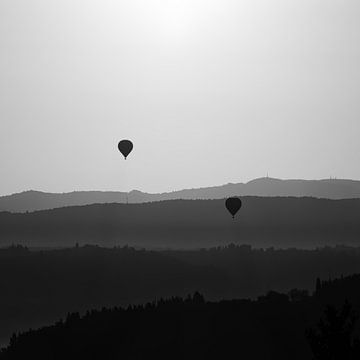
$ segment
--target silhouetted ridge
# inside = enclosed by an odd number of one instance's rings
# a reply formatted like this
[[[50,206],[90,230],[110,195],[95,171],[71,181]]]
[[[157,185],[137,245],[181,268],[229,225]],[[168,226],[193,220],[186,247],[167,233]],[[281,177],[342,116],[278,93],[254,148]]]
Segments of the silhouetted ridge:
[[[334,284],[347,289],[338,300],[342,305],[347,298],[354,307],[354,312],[359,313],[358,291],[360,284],[360,276],[346,278],[322,284],[327,293],[324,297],[306,295],[295,299],[288,295],[271,291],[255,300],[237,300],[214,302],[207,302],[199,292],[185,298],[173,297],[124,308],[120,307],[88,311],[82,317],[78,312],[68,314],[64,320],[57,321],[54,325],[13,335],[8,347],[1,352],[0,360],[8,360],[24,358],[49,359],[111,359],[115,358],[130,359],[209,359],[232,358],[271,359],[305,359],[311,356],[310,348],[305,335],[310,328],[315,326],[327,304],[333,303],[334,296],[339,294]],[[292,293],[297,292],[301,294],[301,290],[293,289]]]
[[[49,324],[64,316],[68,312],[78,311],[83,314],[90,309],[145,303],[151,300],[176,296],[184,297],[188,294],[198,291],[211,301],[222,299],[245,298],[253,299],[271,290],[279,293],[287,292],[292,300],[302,300],[313,292],[316,277],[323,279],[334,278],[360,272],[360,248],[335,247],[312,250],[301,250],[295,249],[277,250],[273,248],[257,249],[247,245],[238,246],[233,244],[224,247],[196,250],[186,250],[146,251],[128,246],[112,248],[102,248],[98,246],[82,246],[74,244],[74,248],[51,250],[36,250],[16,245],[0,250],[0,339],[0,343],[6,343],[12,333]],[[348,292],[340,290],[341,295]]]
[[[225,200],[177,200],[137,204],[98,204],[79,207],[70,207],[24,214],[16,214],[0,213],[0,245],[4,246],[14,243],[19,243],[29,246],[71,246],[77,242],[81,244],[88,243],[110,246],[128,244],[134,246],[153,248],[163,247],[168,248],[191,248],[208,247],[233,243],[248,243],[258,247],[262,246],[314,248],[318,246],[342,244],[355,246],[359,244],[360,234],[360,199],[335,200],[287,197],[241,197],[242,206],[234,222],[225,207]]]
[[[134,190],[128,193],[120,192],[80,191],[68,193],[58,194],[45,193],[37,191],[29,191],[18,194],[0,197],[0,211],[3,210],[14,212],[20,212],[40,210],[55,208],[66,206],[86,205],[96,203],[111,203],[115,202],[122,203],[139,203],[157,201],[180,199],[222,199],[234,196],[289,196],[304,197],[308,196],[320,198],[339,199],[360,198],[360,181],[340,179],[308,180],[283,180],[266,177],[252,180],[247,183],[230,183],[225,185],[193,189],[188,189],[156,194],[151,194],[137,190]]]

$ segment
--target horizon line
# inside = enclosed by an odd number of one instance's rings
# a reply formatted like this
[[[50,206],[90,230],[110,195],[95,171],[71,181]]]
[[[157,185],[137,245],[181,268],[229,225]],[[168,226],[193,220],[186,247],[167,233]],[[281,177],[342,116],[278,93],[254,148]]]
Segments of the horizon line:
[[[132,192],[140,192],[144,194],[153,195],[169,194],[171,193],[185,191],[198,190],[210,188],[216,188],[225,186],[230,185],[244,185],[248,184],[257,180],[261,180],[268,179],[266,180],[287,181],[304,181],[308,182],[313,181],[343,181],[360,182],[360,179],[342,178],[334,177],[313,179],[295,178],[278,178],[267,176],[256,178],[250,180],[246,182],[231,182],[225,183],[218,185],[213,185],[196,187],[190,188],[182,188],[174,190],[169,191],[155,192],[148,192],[144,190],[134,189],[129,191],[115,190],[96,190],[92,189],[80,190],[75,190],[59,192],[47,191],[31,189],[5,194],[0,194],[0,198],[5,197],[31,192],[56,195],[60,195],[76,193],[85,192],[114,193],[120,193],[129,194]]]

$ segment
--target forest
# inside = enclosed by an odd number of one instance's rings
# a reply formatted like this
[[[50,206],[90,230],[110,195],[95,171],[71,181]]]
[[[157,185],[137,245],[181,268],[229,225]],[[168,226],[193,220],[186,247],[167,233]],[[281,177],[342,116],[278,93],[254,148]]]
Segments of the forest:
[[[274,359],[322,359],[347,360],[360,358],[359,327],[357,321],[360,310],[360,274],[323,281],[317,278],[315,288],[311,295],[304,291],[293,289],[287,294],[271,291],[254,299],[207,301],[199,291],[184,298],[180,297],[160,298],[142,305],[131,305],[127,307],[114,307],[88,311],[82,315],[77,312],[69,313],[49,326],[14,334],[11,338],[9,345],[0,351],[0,360],[31,358],[40,360],[55,359],[213,359],[229,358]]]
[[[271,290],[287,294],[293,289],[298,289],[310,295],[314,289],[316,277],[327,280],[360,272],[360,248],[342,247],[326,247],[312,250],[290,249],[257,249],[250,246],[231,244],[227,246],[195,250],[171,250],[153,251],[133,248],[128,246],[109,248],[91,245],[77,245],[71,248],[40,250],[30,249],[20,245],[0,249],[0,285],[1,291],[0,302],[1,344],[6,345],[12,333],[51,324],[58,319],[65,317],[68,312],[78,312],[84,315],[88,310],[141,304],[161,298],[176,296],[183,298],[198,291],[209,301],[215,301],[237,299],[255,299]]]

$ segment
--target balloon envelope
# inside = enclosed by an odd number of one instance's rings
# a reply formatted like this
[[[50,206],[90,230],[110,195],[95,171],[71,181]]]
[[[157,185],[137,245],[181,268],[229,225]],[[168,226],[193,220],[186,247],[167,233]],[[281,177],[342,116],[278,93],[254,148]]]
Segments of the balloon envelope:
[[[128,155],[129,155],[133,148],[133,143],[129,140],[121,140],[118,145],[118,148],[119,150],[125,158],[126,159]]]
[[[241,207],[242,205],[240,198],[236,197],[229,197],[225,202],[225,206],[232,216],[234,218],[235,215]]]

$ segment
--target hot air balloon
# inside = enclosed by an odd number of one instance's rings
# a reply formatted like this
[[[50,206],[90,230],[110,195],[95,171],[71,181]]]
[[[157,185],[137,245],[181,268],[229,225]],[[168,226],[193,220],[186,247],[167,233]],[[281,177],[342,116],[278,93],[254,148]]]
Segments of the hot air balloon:
[[[133,148],[133,143],[129,140],[121,140],[118,145],[118,148],[120,152],[121,152],[125,159],[125,161],[128,155],[129,155]]]
[[[229,197],[225,202],[225,206],[232,216],[234,218],[235,215],[241,207],[242,205],[240,198],[236,197]]]

